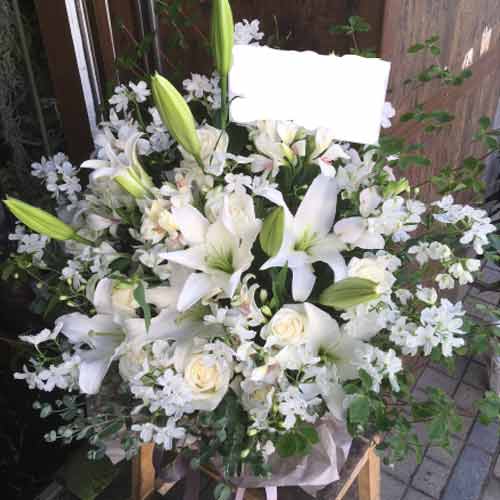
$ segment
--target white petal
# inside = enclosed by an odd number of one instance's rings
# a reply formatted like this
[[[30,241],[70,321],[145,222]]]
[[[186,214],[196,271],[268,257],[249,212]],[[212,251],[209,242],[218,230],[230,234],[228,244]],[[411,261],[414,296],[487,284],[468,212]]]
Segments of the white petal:
[[[311,265],[308,264],[301,267],[297,267],[292,270],[293,275],[292,278],[292,295],[295,301],[305,301],[309,296],[314,286],[316,279]]]
[[[333,383],[335,384],[322,384],[321,388],[321,392],[327,406],[331,414],[336,418],[340,420],[345,420],[345,411],[343,405],[346,396],[341,384]]]
[[[328,237],[320,241],[309,250],[309,253],[315,261],[320,261],[328,264],[334,273],[336,282],[347,277],[347,267],[344,259],[339,249],[342,247],[342,243],[333,235],[328,235]]]
[[[383,237],[379,234],[368,231],[365,231],[361,236],[356,243],[357,247],[367,250],[378,249],[383,249],[385,245],[385,241]]]
[[[320,235],[326,235],[330,230],[333,224],[336,212],[337,196],[337,186],[334,178],[319,175],[313,181],[299,207],[295,216],[295,226],[296,234],[299,235],[309,228],[312,233],[316,233]]]
[[[113,308],[112,304],[112,300],[113,280],[108,278],[104,278],[98,282],[94,292],[93,301],[92,301],[96,310],[100,314],[112,314]]]
[[[79,366],[79,386],[82,393],[89,394],[94,394],[98,393],[102,382],[108,370],[111,363],[111,358],[106,356],[103,357],[92,351],[88,351],[88,353],[81,353],[80,356],[82,360]]]
[[[80,168],[98,169],[105,168],[109,167],[109,161],[105,160],[94,159],[92,160],[88,160],[83,162],[80,166]]]
[[[205,236],[209,226],[209,221],[197,209],[190,205],[186,205],[179,208],[173,208],[172,212],[175,222],[178,226],[186,242],[191,245],[203,243],[205,239]]]
[[[178,297],[180,291],[181,290],[175,287],[166,286],[164,287],[161,286],[145,290],[146,302],[154,305],[159,309],[164,309],[170,307],[175,307]]]
[[[308,303],[304,303],[304,307],[307,317],[307,329],[308,339],[314,348],[318,348],[325,344],[329,345],[338,341],[340,336],[340,330],[337,321],[327,313],[313,304]]]
[[[370,187],[362,190],[359,197],[360,199],[360,212],[363,217],[368,217],[379,205],[383,200],[379,195],[376,187]]]
[[[179,251],[160,253],[160,257],[187,267],[191,269],[206,270],[206,250],[205,245],[198,245],[187,249]]]
[[[336,223],[334,227],[334,233],[345,243],[351,244],[355,244],[362,234],[365,229],[366,225],[365,219],[361,217],[351,217],[340,220]]]
[[[185,311],[195,304],[204,296],[213,291],[214,285],[210,277],[203,273],[192,273],[187,280],[181,293],[178,300],[177,307],[178,311]]]
[[[91,343],[88,333],[92,331],[97,332],[119,332],[120,330],[119,326],[115,324],[111,315],[103,315],[99,314],[91,318],[88,317],[80,313],[73,313],[62,316],[56,320],[56,324],[62,323],[62,327],[61,331],[73,344],[86,343]]]

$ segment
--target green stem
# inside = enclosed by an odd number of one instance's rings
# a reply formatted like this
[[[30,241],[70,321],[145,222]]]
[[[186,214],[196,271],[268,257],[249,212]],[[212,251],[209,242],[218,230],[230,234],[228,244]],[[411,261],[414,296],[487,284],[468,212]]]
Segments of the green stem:
[[[228,76],[221,76],[220,84],[221,86],[221,129],[226,129],[227,125],[229,105],[228,100]]]

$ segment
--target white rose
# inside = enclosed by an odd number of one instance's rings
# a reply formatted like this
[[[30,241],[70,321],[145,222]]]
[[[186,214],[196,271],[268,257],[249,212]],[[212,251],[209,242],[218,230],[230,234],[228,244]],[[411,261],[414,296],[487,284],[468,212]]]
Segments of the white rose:
[[[192,398],[190,402],[191,407],[195,410],[212,411],[216,408],[226,393],[233,373],[232,364],[232,360],[226,352],[221,352],[204,348],[196,348],[194,342],[186,354],[185,347],[180,348],[180,356],[181,366],[176,362],[176,369],[182,368],[184,379],[191,392]]]
[[[136,375],[140,373],[143,367],[143,364],[147,357],[146,352],[142,349],[132,349],[120,358],[119,363],[119,372],[122,378],[126,381],[131,381]]]
[[[135,299],[133,295],[135,287],[131,286],[123,285],[113,287],[111,295],[111,301],[113,309],[117,312],[127,316],[135,316],[135,311],[139,306]]]
[[[369,257],[361,259],[355,257],[349,262],[348,269],[348,277],[357,277],[370,280],[378,284],[377,289],[377,293],[381,294],[389,291],[396,280],[391,272],[388,271],[386,266],[387,264],[384,257]]]
[[[250,239],[254,238],[260,229],[260,220],[256,219],[253,200],[251,196],[242,192],[235,192],[224,195],[223,208],[223,222],[230,232],[236,236],[246,239]]]
[[[290,306],[281,308],[273,317],[266,328],[267,335],[272,337],[272,343],[280,346],[297,345],[304,343],[306,340],[306,319],[305,315],[301,314]]]
[[[123,319],[136,316],[136,310],[139,306],[133,296],[134,286],[122,283],[118,283],[110,278],[104,278],[98,282],[94,292],[92,301],[98,314],[112,314],[114,321],[119,322]]]

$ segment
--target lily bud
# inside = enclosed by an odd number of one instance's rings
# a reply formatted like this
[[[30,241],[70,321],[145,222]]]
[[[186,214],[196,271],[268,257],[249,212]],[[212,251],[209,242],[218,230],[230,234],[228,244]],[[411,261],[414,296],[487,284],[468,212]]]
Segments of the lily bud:
[[[148,196],[150,192],[150,189],[153,185],[151,179],[140,165],[136,165],[131,167],[126,168],[123,173],[115,176],[114,179],[121,187],[135,198],[144,198]]]
[[[189,107],[183,97],[171,83],[167,79],[156,73],[151,80],[152,92],[155,103],[164,124],[180,145],[197,160],[201,162],[200,157],[201,147],[198,135],[196,129],[195,121]]]
[[[263,250],[268,256],[272,257],[276,255],[281,247],[284,231],[284,211],[283,207],[277,207],[270,212],[264,220],[259,236],[259,241]]]
[[[409,183],[407,179],[401,179],[396,181],[391,181],[385,186],[383,190],[383,194],[384,198],[388,198],[392,196],[396,196],[403,192],[410,192],[410,187]]]
[[[221,78],[225,78],[229,73],[232,63],[232,53],[234,42],[234,23],[231,8],[228,0],[213,0],[211,24],[211,45],[216,68]]]
[[[66,240],[73,240],[82,243],[92,243],[78,235],[74,229],[56,217],[45,211],[17,199],[13,198],[9,198],[3,202],[17,219],[29,228],[37,233],[45,235],[53,239],[65,241]]]
[[[361,304],[376,299],[379,295],[376,291],[377,283],[367,279],[361,278],[346,278],[331,285],[322,292],[319,298],[319,303],[326,306],[341,310]]]

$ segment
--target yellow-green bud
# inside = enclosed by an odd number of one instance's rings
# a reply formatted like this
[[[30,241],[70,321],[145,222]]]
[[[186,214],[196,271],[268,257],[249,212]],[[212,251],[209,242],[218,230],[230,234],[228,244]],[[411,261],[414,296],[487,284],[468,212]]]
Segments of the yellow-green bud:
[[[234,42],[234,23],[231,8],[228,0],[213,0],[211,24],[211,43],[213,55],[215,62],[215,66],[221,78],[225,78],[229,73],[232,63],[232,53]]]
[[[65,241],[66,240],[74,240],[81,243],[92,244],[87,240],[79,236],[73,228],[47,212],[17,199],[13,198],[9,198],[3,202],[18,220],[19,219],[22,223],[35,232],[45,235],[53,239]]]
[[[379,295],[376,291],[377,283],[367,279],[361,278],[347,278],[337,282],[325,289],[321,294],[319,298],[319,303],[340,310],[355,306],[376,299]]]
[[[271,257],[276,255],[281,247],[284,231],[284,220],[285,216],[283,207],[276,207],[265,217],[259,236],[259,242],[264,252]]]
[[[269,306],[265,305],[261,308],[261,311],[265,316],[270,317],[273,315],[272,311]]]
[[[403,192],[410,192],[410,187],[409,183],[407,179],[404,178],[396,181],[391,181],[385,186],[383,190],[383,194],[384,198],[388,198],[392,196],[396,196]]]
[[[150,188],[153,186],[151,179],[139,164],[134,166],[129,167],[121,174],[115,176],[114,179],[121,187],[135,198],[144,198],[148,196],[150,192]]]
[[[200,162],[200,157],[201,147],[198,135],[196,129],[195,121],[189,107],[183,97],[171,83],[167,79],[156,73],[151,79],[152,92],[155,103],[164,124],[179,144],[198,161]]]

